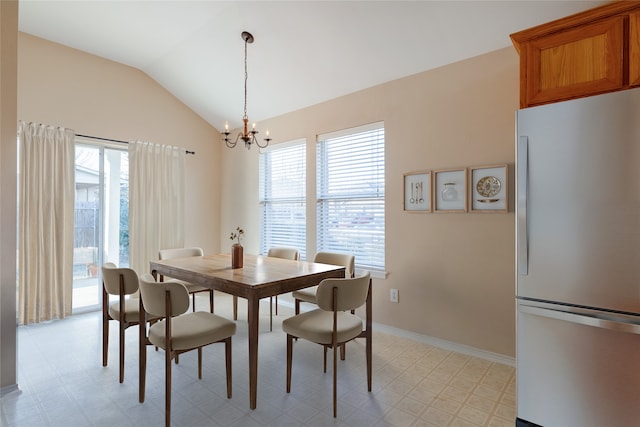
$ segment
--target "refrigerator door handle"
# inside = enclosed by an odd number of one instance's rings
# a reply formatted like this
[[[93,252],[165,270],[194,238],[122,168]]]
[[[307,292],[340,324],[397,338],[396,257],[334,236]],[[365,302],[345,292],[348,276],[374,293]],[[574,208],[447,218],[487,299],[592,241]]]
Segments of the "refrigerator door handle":
[[[528,136],[519,136],[517,144],[517,174],[516,178],[517,182],[517,241],[517,270],[519,275],[528,275],[528,252],[527,207],[527,191],[528,169]]]
[[[618,321],[613,319],[608,319],[584,313],[577,313],[525,305],[520,305],[520,311],[524,313],[550,318],[558,320],[567,321],[579,324],[617,331],[636,334],[640,335],[640,325],[635,323],[629,323],[622,320]]]

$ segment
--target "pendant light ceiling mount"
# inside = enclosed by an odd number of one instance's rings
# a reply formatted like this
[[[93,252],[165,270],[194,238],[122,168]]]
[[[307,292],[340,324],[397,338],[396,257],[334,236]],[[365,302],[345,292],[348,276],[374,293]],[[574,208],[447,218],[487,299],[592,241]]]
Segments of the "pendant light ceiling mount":
[[[241,35],[243,40],[247,43],[252,43],[254,42],[254,38],[252,34],[246,31],[243,31]]]

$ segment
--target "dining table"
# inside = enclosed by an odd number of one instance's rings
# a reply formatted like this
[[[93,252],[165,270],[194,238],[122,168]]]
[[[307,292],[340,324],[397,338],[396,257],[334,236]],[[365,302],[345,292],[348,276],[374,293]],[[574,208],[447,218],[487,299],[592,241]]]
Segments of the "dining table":
[[[344,278],[346,267],[305,261],[299,261],[258,255],[244,254],[242,268],[231,268],[231,254],[212,254],[201,256],[150,261],[151,274],[157,279],[158,275],[185,281],[246,299],[248,306],[249,387],[250,408],[255,410],[257,403],[259,314],[259,303],[261,299],[317,285],[323,280],[329,278]],[[146,358],[146,343],[140,342],[140,358]]]

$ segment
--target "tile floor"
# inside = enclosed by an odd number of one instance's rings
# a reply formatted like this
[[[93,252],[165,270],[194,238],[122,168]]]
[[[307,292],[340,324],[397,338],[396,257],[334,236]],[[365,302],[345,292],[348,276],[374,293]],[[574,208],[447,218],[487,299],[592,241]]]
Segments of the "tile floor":
[[[274,331],[269,333],[268,298],[262,303],[259,345],[259,370],[257,410],[249,410],[247,369],[246,316],[241,303],[237,332],[233,339],[233,397],[227,400],[225,392],[223,345],[210,345],[204,350],[203,379],[197,380],[196,352],[183,354],[173,370],[172,427],[218,426],[360,426],[513,427],[515,422],[515,368],[457,353],[374,330],[373,353],[373,391],[367,392],[364,340],[360,339],[347,345],[347,360],[339,362],[338,417],[332,418],[332,383],[331,362],[326,375],[322,371],[322,347],[300,340],[294,345],[292,392],[286,394],[286,339],[280,328],[281,320],[292,314],[292,309],[281,306],[279,316],[274,317]],[[164,424],[164,353],[149,350],[148,357],[146,402],[138,403],[138,372],[137,327],[127,330],[125,380],[123,384],[118,383],[117,326],[111,321],[109,363],[105,369],[101,365],[101,313],[93,312],[73,316],[64,320],[18,328],[18,381],[20,389],[1,398],[0,425],[7,427],[62,426],[66,427],[159,426]],[[216,294],[216,313],[230,317],[231,298],[222,294]],[[198,308],[206,309],[204,299],[198,302]]]

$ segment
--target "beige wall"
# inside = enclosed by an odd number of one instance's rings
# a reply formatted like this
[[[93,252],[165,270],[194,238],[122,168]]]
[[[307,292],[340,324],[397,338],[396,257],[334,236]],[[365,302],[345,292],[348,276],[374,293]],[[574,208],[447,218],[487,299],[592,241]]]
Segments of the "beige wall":
[[[485,55],[388,83],[260,123],[260,131],[269,128],[277,143],[306,137],[308,158],[308,200],[315,200],[315,137],[319,134],[384,120],[386,143],[386,262],[388,278],[374,280],[374,322],[419,334],[510,357],[515,355],[514,278],[514,216],[512,199],[509,213],[495,214],[464,213],[460,214],[410,214],[403,211],[402,183],[405,172],[509,163],[510,169],[511,199],[513,194],[515,111],[518,107],[518,58],[514,48],[506,48]],[[228,234],[238,225],[245,228],[245,245],[250,253],[258,250],[259,219],[257,214],[258,186],[258,151],[254,148],[249,152],[239,147],[223,150],[223,169],[221,245],[223,249],[230,244]],[[308,231],[307,253],[315,254],[315,206],[312,202],[307,209]],[[389,303],[389,288],[399,288],[399,304]]]
[[[187,156],[185,244],[202,247],[207,252],[219,251],[220,167],[220,133],[148,76],[137,69],[104,59],[23,33],[19,33],[18,48],[18,120],[73,128],[76,133],[122,140],[142,140],[178,146],[196,152],[196,156]]]

